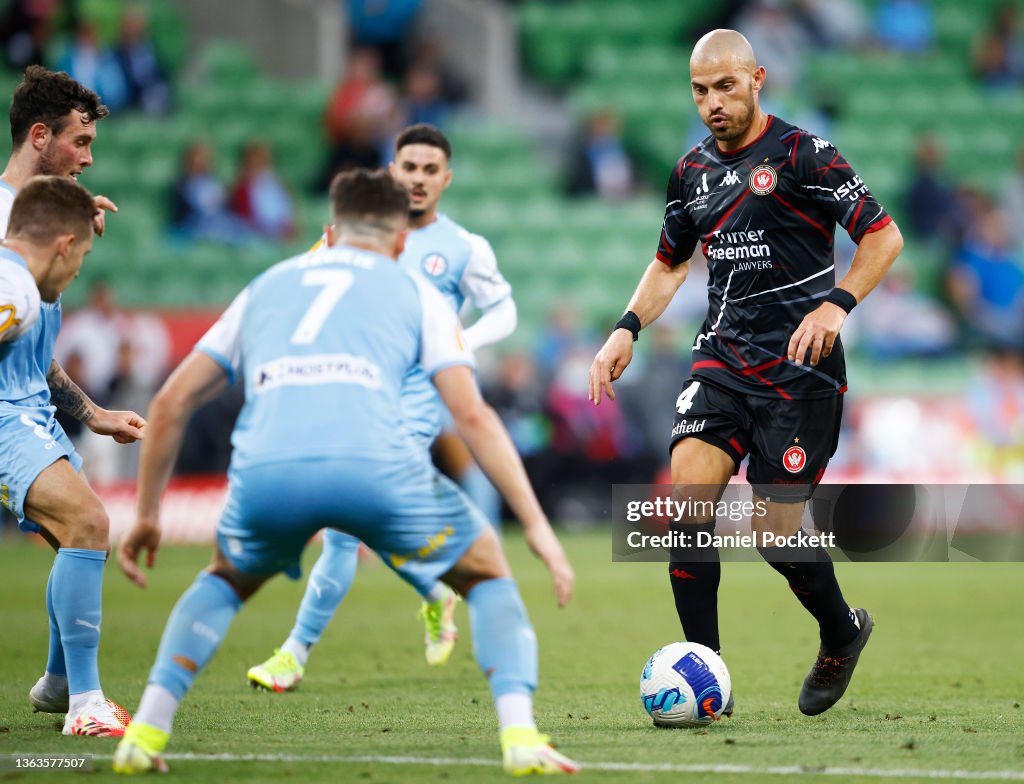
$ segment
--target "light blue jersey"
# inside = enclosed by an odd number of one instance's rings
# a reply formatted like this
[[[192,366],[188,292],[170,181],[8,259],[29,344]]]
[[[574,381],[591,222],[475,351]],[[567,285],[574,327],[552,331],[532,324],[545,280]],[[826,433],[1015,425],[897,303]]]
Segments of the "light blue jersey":
[[[245,378],[246,400],[233,434],[232,471],[269,462],[337,457],[391,461],[405,457],[411,448],[403,427],[400,399],[403,380],[412,367],[421,366],[430,374],[450,364],[473,364],[472,356],[462,341],[457,318],[434,288],[408,274],[386,256],[350,248],[328,248],[278,263],[248,286],[196,347],[218,361],[232,378],[241,371]],[[380,314],[394,314],[384,321]]]
[[[62,457],[67,457],[76,471],[81,467],[82,461],[54,417],[55,409],[50,403],[50,394],[47,378],[61,321],[60,301],[52,303],[41,302],[37,286],[23,258],[6,248],[0,248],[0,502],[14,513],[25,530],[39,531],[38,526],[24,518],[24,500],[33,482],[46,467]]]
[[[402,267],[418,274],[431,283],[444,295],[456,313],[460,312],[466,301],[480,311],[484,311],[511,295],[511,288],[498,269],[494,253],[486,239],[468,231],[443,214],[438,214],[437,219],[426,226],[409,233],[404,251],[398,261]],[[414,369],[407,378],[402,396],[403,413],[409,433],[427,449],[440,432],[444,411],[433,385],[420,369]]]

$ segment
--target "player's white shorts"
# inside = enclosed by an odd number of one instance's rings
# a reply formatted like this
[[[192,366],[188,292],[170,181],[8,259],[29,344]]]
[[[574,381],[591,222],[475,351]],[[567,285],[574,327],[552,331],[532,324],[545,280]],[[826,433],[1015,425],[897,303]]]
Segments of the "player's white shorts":
[[[0,502],[15,515],[22,530],[39,533],[41,527],[24,517],[24,500],[31,486],[42,471],[60,458],[67,458],[75,471],[80,471],[83,461],[54,416],[55,409],[51,407],[30,407],[0,404]]]

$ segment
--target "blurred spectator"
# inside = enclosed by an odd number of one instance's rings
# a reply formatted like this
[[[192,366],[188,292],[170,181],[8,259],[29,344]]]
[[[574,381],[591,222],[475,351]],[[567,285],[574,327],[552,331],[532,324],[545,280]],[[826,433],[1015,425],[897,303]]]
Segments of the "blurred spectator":
[[[897,269],[889,271],[878,286],[857,310],[856,320],[858,325],[860,344],[869,355],[880,360],[893,360],[916,356],[937,356],[950,352],[955,346],[957,336],[956,325],[953,319],[940,304],[915,289],[906,271]]]
[[[989,349],[984,371],[972,380],[967,396],[971,418],[983,447],[983,459],[989,469],[1000,473],[1015,464],[1018,470],[1024,466],[1024,356],[1011,350],[997,347]]]
[[[251,141],[242,150],[238,176],[230,197],[231,210],[246,222],[254,231],[267,238],[280,240],[293,238],[296,232],[295,213],[291,196],[273,167],[271,148],[265,141]]]
[[[757,57],[758,64],[765,67],[768,74],[767,84],[776,92],[789,93],[802,82],[805,57],[813,42],[810,31],[790,6],[782,0],[755,0],[735,19],[735,27],[747,37]]]
[[[84,20],[78,23],[75,30],[75,36],[59,60],[56,69],[64,71],[81,84],[99,94],[105,104],[112,110],[123,108],[128,101],[129,89],[123,70],[113,52],[100,41],[97,28],[92,22]]]
[[[544,413],[544,391],[537,374],[537,368],[531,356],[524,352],[513,352],[502,357],[496,379],[484,385],[484,396],[499,415],[509,432],[520,454],[525,459],[537,454],[547,447],[550,439],[550,425]]]
[[[391,78],[400,79],[408,66],[409,40],[422,0],[347,0],[348,15],[353,41],[356,46],[373,48],[379,55],[383,70]]]
[[[1015,168],[1006,182],[1002,191],[1000,202],[1005,222],[1012,234],[1015,250],[1019,253],[1024,252],[1024,206],[1024,143],[1018,149]]]
[[[404,92],[400,105],[399,113],[402,119],[399,124],[403,127],[419,123],[425,123],[439,127],[443,127],[451,111],[451,106],[442,94],[441,74],[429,63],[413,65],[406,74],[403,82]]]
[[[67,315],[57,340],[54,356],[78,385],[99,404],[105,406],[109,399],[111,386],[116,373],[118,349],[128,330],[127,320],[117,306],[112,289],[105,280],[99,279],[91,284],[87,306]]]
[[[918,239],[931,240],[943,237],[951,239],[950,223],[957,209],[957,197],[954,189],[941,170],[943,155],[939,142],[933,135],[927,134],[920,137],[917,142],[914,168],[908,189],[904,196],[904,206],[910,228]]]
[[[138,108],[149,114],[166,114],[171,109],[171,92],[169,84],[158,57],[155,46],[148,33],[148,21],[143,8],[134,8],[126,12],[122,20],[120,36],[115,48],[115,56],[122,70],[127,87],[126,107]]]
[[[231,244],[244,244],[255,237],[246,224],[228,209],[224,188],[213,173],[213,152],[205,142],[195,141],[184,151],[181,171],[173,188],[171,207],[171,220],[174,233],[183,239],[196,240],[204,239]]]
[[[445,47],[443,39],[429,35],[419,37],[414,43],[413,65],[432,68],[438,75],[440,79],[440,91],[443,98],[449,105],[457,105],[467,100],[468,94],[468,89],[464,81],[447,66],[445,55]]]
[[[932,47],[934,32],[932,10],[924,0],[880,0],[875,10],[874,26],[877,39],[883,47],[898,53],[915,54],[924,53]]]
[[[617,397],[629,422],[635,426],[642,437],[644,454],[650,462],[652,474],[656,468],[668,463],[670,435],[673,424],[674,403],[684,383],[690,376],[689,347],[682,349],[690,335],[681,336],[679,328],[659,319],[643,331],[644,341],[649,343],[649,354],[640,353],[634,361],[641,365],[620,381]]]
[[[621,200],[634,195],[637,186],[634,165],[623,144],[619,119],[612,110],[598,110],[587,118],[584,136],[578,143],[572,157],[568,180],[568,193],[575,196],[594,194],[606,200]]]
[[[6,62],[14,69],[20,71],[31,64],[44,64],[46,57],[46,51],[51,39],[53,29],[52,20],[61,4],[61,0],[10,0],[0,22],[0,37]]]
[[[862,4],[853,0],[796,0],[795,6],[818,46],[829,48],[850,48],[861,44],[868,38],[869,26]]]
[[[343,169],[355,167],[377,168],[388,158],[383,154],[396,121],[397,100],[393,88],[381,78],[380,55],[374,49],[358,48],[351,52],[344,78],[338,83],[324,112],[324,124],[330,150],[330,160],[317,186],[325,191],[335,173]]]
[[[1018,29],[1018,10],[1013,4],[1007,4],[995,10],[990,26],[972,44],[972,69],[975,76],[984,86],[995,88],[1012,88],[1024,78],[1024,50]]]
[[[587,336],[579,315],[569,302],[560,302],[552,308],[548,315],[548,322],[541,332],[534,354],[545,381],[550,380],[569,355],[580,350],[586,350],[589,344]]]
[[[1024,344],[1024,272],[1013,250],[1002,213],[989,204],[956,253],[949,277],[950,293],[953,301],[974,337],[999,346],[1021,348]]]

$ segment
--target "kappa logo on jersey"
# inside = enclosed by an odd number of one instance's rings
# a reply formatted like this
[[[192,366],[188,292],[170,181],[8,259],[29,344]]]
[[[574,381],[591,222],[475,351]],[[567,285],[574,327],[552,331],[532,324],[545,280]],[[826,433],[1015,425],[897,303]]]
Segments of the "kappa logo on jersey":
[[[729,169],[719,184],[721,186],[732,186],[740,183],[741,181],[738,175],[732,170]]]
[[[425,273],[433,277],[440,277],[448,270],[448,261],[443,255],[435,253],[425,256],[421,262],[421,266]]]
[[[815,137],[811,139],[816,153],[818,153],[825,149],[833,148],[834,146],[832,143],[826,140],[819,137]]]
[[[765,196],[771,193],[776,187],[778,180],[778,175],[774,168],[767,164],[763,164],[752,168],[749,178],[749,188],[756,196]]]
[[[783,455],[783,464],[785,469],[789,472],[795,474],[799,473],[804,467],[806,463],[806,453],[802,447],[794,445],[788,448]]]

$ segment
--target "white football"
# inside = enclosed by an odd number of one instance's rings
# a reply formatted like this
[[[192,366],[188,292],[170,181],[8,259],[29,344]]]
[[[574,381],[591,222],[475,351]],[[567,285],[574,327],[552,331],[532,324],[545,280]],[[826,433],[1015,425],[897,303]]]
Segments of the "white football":
[[[719,719],[731,696],[731,677],[721,657],[709,648],[700,644],[676,642],[659,649],[648,660],[641,674],[640,689],[643,705],[657,727],[696,727],[703,726]]]

